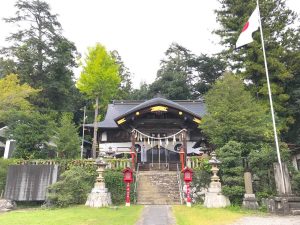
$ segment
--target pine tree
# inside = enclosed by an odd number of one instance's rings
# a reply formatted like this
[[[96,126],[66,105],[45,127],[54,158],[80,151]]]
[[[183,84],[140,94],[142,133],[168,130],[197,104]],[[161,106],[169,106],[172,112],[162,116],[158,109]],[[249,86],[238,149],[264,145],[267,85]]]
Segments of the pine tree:
[[[288,65],[286,59],[289,54],[293,54],[297,50],[297,46],[300,40],[298,35],[291,35],[296,32],[296,28],[292,26],[296,19],[296,15],[292,10],[288,9],[284,0],[261,0],[259,5],[260,9],[262,23],[271,85],[275,110],[279,118],[280,126],[281,130],[287,130],[289,124],[293,123],[292,113],[289,109],[288,101],[290,96],[287,90],[287,84],[292,80],[295,75]],[[254,32],[254,42],[251,43],[239,49],[235,49],[235,44],[243,26],[246,22],[256,6],[256,1],[250,0],[241,1],[237,0],[218,0],[221,4],[221,8],[216,11],[217,16],[217,20],[222,27],[214,32],[222,38],[221,44],[227,48],[221,53],[228,63],[229,68],[241,75],[251,83],[250,89],[255,96],[264,101],[267,106],[268,102],[268,96],[261,41],[259,32]]]

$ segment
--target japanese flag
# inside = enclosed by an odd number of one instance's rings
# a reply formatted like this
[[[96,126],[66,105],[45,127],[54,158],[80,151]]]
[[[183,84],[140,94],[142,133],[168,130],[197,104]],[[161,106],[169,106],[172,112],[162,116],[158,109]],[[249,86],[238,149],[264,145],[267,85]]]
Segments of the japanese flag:
[[[250,17],[246,24],[245,24],[239,37],[236,43],[236,48],[238,48],[249,43],[253,41],[252,34],[252,33],[258,29],[260,25],[259,16],[259,11],[258,6],[257,6]]]

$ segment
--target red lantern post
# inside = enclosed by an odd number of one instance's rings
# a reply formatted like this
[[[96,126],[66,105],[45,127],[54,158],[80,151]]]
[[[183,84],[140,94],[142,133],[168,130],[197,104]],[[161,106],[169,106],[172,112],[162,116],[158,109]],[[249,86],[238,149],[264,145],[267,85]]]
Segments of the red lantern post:
[[[191,203],[190,190],[190,183],[192,180],[192,176],[193,172],[192,169],[185,167],[183,171],[182,169],[182,173],[184,173],[184,180],[186,184],[187,190],[186,195],[187,193],[187,206],[190,207],[191,207]]]
[[[127,167],[128,168],[126,168],[122,171],[124,175],[123,181],[126,183],[126,202],[125,206],[130,206],[130,184],[133,180],[133,173],[132,169],[131,169]]]
[[[181,169],[183,172],[184,168],[184,158],[185,152],[183,146],[182,146],[179,153],[180,155]]]

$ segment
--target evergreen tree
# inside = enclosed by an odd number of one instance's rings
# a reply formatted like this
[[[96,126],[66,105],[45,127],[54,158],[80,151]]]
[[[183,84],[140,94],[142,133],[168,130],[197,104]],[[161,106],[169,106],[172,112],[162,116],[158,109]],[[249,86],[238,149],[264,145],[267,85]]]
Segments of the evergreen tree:
[[[217,81],[213,87],[205,96],[207,111],[206,115],[204,116],[200,127],[209,138],[212,143],[219,147],[223,146],[230,141],[234,141],[245,144],[258,144],[262,142],[272,142],[273,138],[271,119],[267,112],[266,108],[262,105],[246,90],[242,80],[231,74],[225,74],[223,79]]]
[[[13,62],[13,68],[11,65],[9,72],[16,72],[20,77],[21,82],[26,82],[32,87],[42,89],[34,103],[41,107],[62,110],[68,110],[73,109],[74,98],[76,91],[72,69],[75,66],[76,48],[73,43],[62,36],[62,29],[60,24],[57,19],[57,15],[51,13],[48,3],[38,0],[32,0],[28,1],[22,0],[18,0],[15,6],[17,10],[15,17],[5,18],[5,22],[18,25],[21,29],[7,37],[7,41],[12,44],[10,46],[1,50],[2,55],[6,57],[4,59],[2,65],[2,71],[4,67],[7,74],[7,65]]]
[[[286,61],[287,56],[296,52],[299,54],[298,46],[300,40],[298,35],[293,35],[296,31],[295,27],[290,25],[294,23],[297,17],[293,11],[287,8],[284,0],[261,0],[259,4],[264,35],[267,58],[275,110],[279,118],[280,126],[281,130],[287,130],[287,126],[293,122],[292,114],[288,106],[288,101],[290,96],[287,90],[287,84],[292,80],[294,75]],[[235,49],[235,44],[243,26],[249,18],[256,6],[256,1],[250,0],[241,1],[237,0],[218,0],[221,4],[220,9],[216,11],[217,20],[222,27],[214,32],[222,38],[221,44],[227,48],[221,53],[226,60],[230,69],[239,73],[244,78],[250,81],[249,87],[254,95],[265,101],[265,104],[268,104],[268,96],[261,41],[259,32],[254,32],[254,42],[251,43],[239,49]]]
[[[78,135],[78,129],[74,123],[73,122],[73,118],[72,114],[68,113],[64,113],[61,117],[59,126],[60,127],[56,128],[56,133],[54,141],[57,147],[57,156],[60,158],[75,158],[79,156],[80,154],[80,139]]]
[[[126,67],[121,57],[117,51],[112,51],[111,54],[119,66],[119,73],[121,80],[119,88],[119,92],[116,96],[116,99],[128,99],[132,91],[132,75],[128,67]]]

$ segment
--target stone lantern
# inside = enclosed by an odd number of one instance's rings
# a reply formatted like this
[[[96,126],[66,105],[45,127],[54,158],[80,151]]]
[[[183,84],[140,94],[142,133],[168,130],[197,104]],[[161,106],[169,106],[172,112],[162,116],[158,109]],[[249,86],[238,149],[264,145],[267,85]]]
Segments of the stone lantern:
[[[226,196],[222,195],[221,191],[222,191],[219,177],[217,174],[219,170],[218,165],[222,164],[221,163],[216,157],[216,153],[212,151],[211,156],[212,156],[210,160],[209,159],[209,163],[212,167],[211,170],[213,174],[211,178],[211,181],[209,186],[208,191],[205,195],[205,197],[204,206],[208,208],[216,208],[225,207],[230,205],[230,201],[229,200]]]
[[[97,169],[98,176],[94,185],[94,187],[89,195],[85,205],[92,207],[104,207],[112,204],[111,201],[111,194],[110,194],[105,186],[104,178],[103,177],[103,173],[105,169],[105,168],[108,164],[105,162],[104,162],[102,158],[98,158],[95,162]]]

